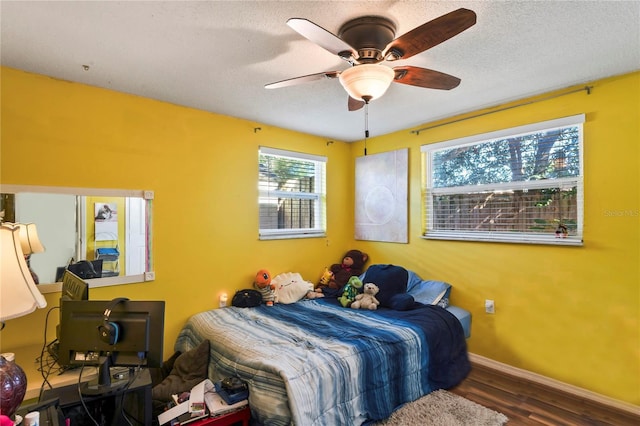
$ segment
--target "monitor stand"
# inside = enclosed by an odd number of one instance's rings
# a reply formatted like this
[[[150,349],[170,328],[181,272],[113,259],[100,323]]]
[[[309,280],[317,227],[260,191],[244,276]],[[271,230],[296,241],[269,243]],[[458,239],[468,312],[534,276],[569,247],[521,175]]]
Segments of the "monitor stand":
[[[111,368],[113,365],[113,361],[111,353],[107,353],[100,365],[97,378],[88,382],[82,382],[80,392],[81,390],[82,395],[89,396],[102,395],[117,391],[123,388],[129,384],[128,376],[122,379],[112,379],[111,374]]]

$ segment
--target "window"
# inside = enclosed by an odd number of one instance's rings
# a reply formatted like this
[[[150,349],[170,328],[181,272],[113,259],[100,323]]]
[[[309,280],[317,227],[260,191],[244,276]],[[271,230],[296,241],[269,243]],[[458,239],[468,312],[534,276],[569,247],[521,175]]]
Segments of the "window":
[[[583,164],[582,155],[584,114],[490,133],[437,143],[423,146],[426,184],[424,200],[425,204],[424,237],[436,239],[471,240],[574,245],[582,245],[583,215]]]
[[[326,157],[311,155],[263,147],[259,149],[259,233],[262,239],[317,237],[324,237],[326,228],[325,201],[326,197],[325,180]]]

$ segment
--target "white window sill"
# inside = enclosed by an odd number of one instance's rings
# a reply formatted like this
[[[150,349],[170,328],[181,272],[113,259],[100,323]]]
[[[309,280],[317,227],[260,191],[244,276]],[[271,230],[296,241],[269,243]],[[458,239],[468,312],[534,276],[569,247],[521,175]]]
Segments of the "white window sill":
[[[522,234],[504,233],[485,233],[481,232],[473,233],[463,233],[436,231],[431,231],[421,237],[424,239],[439,240],[466,241],[487,242],[526,244],[534,244],[564,246],[583,246],[584,242],[580,237],[574,236],[569,236],[565,238],[558,238],[553,235]]]
[[[321,232],[308,232],[306,233],[267,233],[259,235],[259,240],[272,240],[293,239],[316,238],[325,238],[327,233]]]

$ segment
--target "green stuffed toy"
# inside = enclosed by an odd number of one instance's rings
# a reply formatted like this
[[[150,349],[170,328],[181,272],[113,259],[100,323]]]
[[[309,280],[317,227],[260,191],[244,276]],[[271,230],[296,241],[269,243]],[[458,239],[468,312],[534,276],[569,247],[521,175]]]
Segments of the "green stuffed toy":
[[[355,299],[363,285],[362,281],[356,276],[352,276],[347,283],[344,288],[342,296],[338,298],[338,299],[343,307],[349,307]]]

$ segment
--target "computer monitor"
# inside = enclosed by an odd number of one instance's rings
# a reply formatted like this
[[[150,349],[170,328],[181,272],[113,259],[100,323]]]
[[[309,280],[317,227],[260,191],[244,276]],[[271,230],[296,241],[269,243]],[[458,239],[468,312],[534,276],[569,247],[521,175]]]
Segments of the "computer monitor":
[[[101,278],[103,275],[103,259],[95,259],[97,260],[88,261],[84,260],[64,266],[57,267],[56,272],[55,282],[60,282],[62,279],[65,271],[68,270],[72,272],[77,276],[83,279]]]
[[[69,270],[65,270],[62,277],[61,300],[88,300],[89,296],[89,284],[78,276]]]
[[[110,300],[87,300],[83,301],[61,300],[61,316],[58,355],[58,363],[62,366],[75,366],[88,365],[99,366],[98,380],[83,384],[82,390],[84,394],[94,395],[112,391],[127,385],[127,379],[112,380],[110,366],[145,367],[160,368],[163,361],[163,345],[165,301],[135,301],[124,298]]]
[[[62,285],[61,292],[61,300],[74,300],[79,301],[84,300],[88,300],[89,296],[89,287],[88,283],[70,271],[65,269],[61,276]],[[60,314],[60,322],[56,327],[56,340],[55,340],[47,345],[47,351],[54,360],[58,361],[59,355],[59,347],[58,343],[60,335],[60,325],[62,318],[62,314]]]

